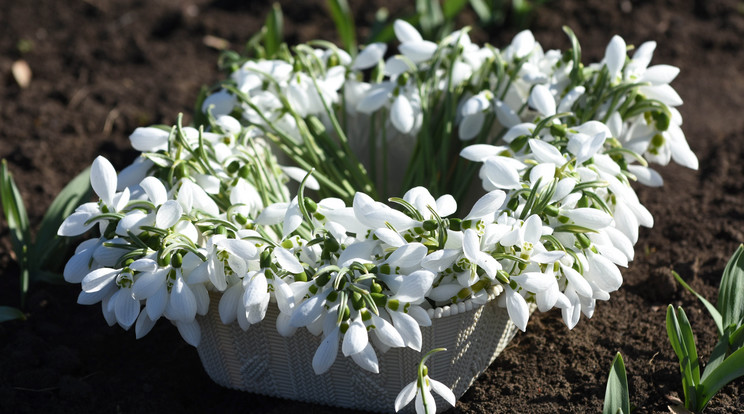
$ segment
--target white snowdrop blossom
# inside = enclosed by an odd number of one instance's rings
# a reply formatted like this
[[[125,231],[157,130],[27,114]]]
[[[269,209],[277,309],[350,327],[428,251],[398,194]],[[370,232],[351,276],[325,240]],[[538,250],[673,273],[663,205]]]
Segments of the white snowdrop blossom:
[[[215,299],[221,321],[248,329],[254,324],[272,323],[283,337],[304,329],[321,338],[310,364],[317,375],[328,371],[338,358],[349,358],[362,369],[376,374],[387,349],[407,347],[419,352],[426,346],[423,327],[430,326],[437,309],[479,306],[491,300],[503,307],[516,328],[525,331],[532,311],[558,309],[569,330],[584,316],[591,317],[623,284],[620,268],[631,265],[640,227],[653,227],[654,218],[642,204],[630,182],[659,187],[663,178],[650,164],[665,165],[672,161],[693,169],[699,166],[682,130],[681,99],[670,85],[680,70],[664,64],[651,65],[655,43],[645,42],[628,58],[630,48],[620,36],[612,37],[601,62],[584,64],[572,53],[543,49],[529,30],[521,32],[503,49],[473,44],[465,28],[434,42],[425,40],[409,22],[394,22],[397,50],[376,42],[350,54],[322,41],[284,50],[272,57],[230,61],[231,75],[200,102],[196,126],[148,127],[135,129],[129,140],[140,156],[119,174],[103,156],[93,160],[90,181],[98,200],[81,205],[59,226],[59,236],[89,235],[64,267],[65,281],[81,284],[80,304],[100,303],[107,322],[134,329],[138,338],[148,333],[161,318],[171,321],[189,344],[196,346],[202,341],[198,315],[205,315]],[[394,404],[397,411],[415,399],[417,413],[436,412],[432,391],[454,406],[455,398],[448,386],[430,378],[424,368],[421,362],[418,379],[404,387]],[[279,310],[276,320],[266,320],[272,306]],[[286,153],[280,165],[274,150]]]

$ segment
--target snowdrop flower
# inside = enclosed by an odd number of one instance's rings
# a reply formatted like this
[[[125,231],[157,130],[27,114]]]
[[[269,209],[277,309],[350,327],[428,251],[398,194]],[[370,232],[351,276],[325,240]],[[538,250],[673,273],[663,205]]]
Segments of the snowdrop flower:
[[[438,46],[433,42],[424,40],[415,28],[409,23],[403,20],[396,20],[394,23],[394,31],[398,39],[401,43],[399,47],[400,52],[414,63],[420,63],[429,60],[436,51]]]
[[[380,62],[383,58],[388,47],[383,43],[374,43],[369,45],[368,45],[358,54],[351,67],[352,70],[363,70],[371,68]]]
[[[417,414],[433,414],[437,412],[435,402],[432,391],[443,397],[446,402],[453,406],[456,404],[456,398],[453,392],[445,385],[440,382],[429,377],[428,373],[428,369],[424,364],[427,359],[434,353],[447,350],[443,348],[439,348],[428,352],[422,359],[419,364],[418,373],[418,378],[404,387],[397,396],[395,402],[396,413],[415,399],[415,405]]]
[[[73,214],[66,218],[58,230],[58,236],[74,236],[82,234],[92,228],[96,223],[100,223],[101,233],[105,232],[106,219],[98,217],[105,213],[118,213],[124,209],[130,198],[130,192],[127,187],[121,192],[116,193],[117,185],[117,175],[115,169],[106,158],[100,156],[95,159],[91,168],[90,176],[91,186],[100,199],[98,202],[89,202],[78,207]]]

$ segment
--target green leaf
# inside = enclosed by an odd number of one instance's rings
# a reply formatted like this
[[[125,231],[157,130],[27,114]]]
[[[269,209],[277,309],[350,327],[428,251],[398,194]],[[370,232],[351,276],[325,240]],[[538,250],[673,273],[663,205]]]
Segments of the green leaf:
[[[565,34],[569,37],[572,47],[571,49],[572,55],[573,66],[570,75],[571,82],[575,84],[580,84],[583,80],[583,74],[581,68],[581,50],[579,42],[576,36],[572,30],[567,26],[563,26],[563,30]]]
[[[16,308],[5,306],[0,306],[0,323],[7,321],[14,320],[25,320],[26,316],[23,312]]]
[[[428,40],[432,40],[436,33],[435,32],[438,27],[444,23],[444,18],[439,0],[416,0],[416,9],[420,19],[420,24],[423,37]]]
[[[354,19],[347,0],[327,0],[327,3],[330,9],[332,19],[333,19],[340,38],[345,50],[353,55],[357,49]]]
[[[718,299],[718,309],[722,317],[722,326],[727,327],[733,324],[738,326],[744,315],[744,245],[740,245],[728,263],[724,271],[722,276]]]
[[[682,286],[697,297],[703,304],[709,312],[711,316],[714,320],[718,329],[719,333],[719,337],[723,334],[722,317],[714,305],[713,305],[702,296],[693,289],[683,280],[679,274],[672,270],[673,275]]]
[[[30,235],[30,227],[28,217],[23,200],[10,172],[7,166],[7,161],[3,158],[0,169],[0,196],[3,210],[12,238],[13,248],[19,260],[24,246],[31,242]]]
[[[491,9],[484,0],[469,0],[470,4],[472,8],[478,16],[479,20],[483,23],[487,24],[491,24],[493,21],[493,13]],[[446,8],[448,2],[445,2],[445,15],[447,15]]]
[[[3,158],[0,168],[0,200],[2,207],[11,235],[11,244],[20,268],[20,286],[21,306],[25,306],[25,300],[29,285],[29,261],[28,252],[31,241],[30,228],[28,217],[23,200],[17,187],[7,166],[7,161]]]
[[[619,351],[613,361],[609,375],[606,390],[604,403],[603,414],[615,414],[619,412],[626,414],[630,414],[630,406],[628,386],[627,376],[623,359]]]
[[[707,364],[701,378],[701,382],[705,382],[708,376],[724,361],[729,348],[729,333],[727,330],[723,335],[719,337],[719,340],[716,344],[710,356],[709,362]]]
[[[704,382],[700,384],[699,391],[700,398],[695,409],[700,412],[704,409],[712,398],[721,388],[737,378],[744,376],[744,347],[731,354],[728,358],[727,358],[708,376]]]
[[[451,20],[458,16],[462,11],[468,2],[468,0],[444,0],[442,6],[442,10],[445,20]],[[479,6],[484,5],[482,0],[470,0],[471,4],[473,4],[473,8],[479,16],[480,19],[480,14],[473,3],[480,3]],[[485,12],[488,12],[488,8],[485,6]],[[485,20],[481,18],[482,21],[486,21]]]
[[[281,7],[278,3],[274,3],[265,23],[266,31],[264,39],[264,46],[267,57],[273,57],[279,50],[283,37],[283,16]]]
[[[693,376],[692,361],[692,357],[686,346],[687,342],[684,337],[682,328],[671,304],[667,310],[666,322],[667,332],[672,346],[680,362],[680,369],[685,400],[685,407],[692,408],[696,406],[697,396],[695,390],[696,382]],[[680,313],[684,314],[681,308],[679,308]],[[697,359],[696,351],[695,353],[695,359]]]
[[[685,313],[680,306],[677,310],[677,315],[679,322],[679,326],[681,330],[684,346],[687,351],[690,361],[691,372],[694,384],[698,384],[700,381],[700,364],[693,333],[688,319]]]
[[[58,249],[61,243],[68,240],[57,236],[57,231],[62,223],[77,207],[90,199],[92,192],[90,185],[90,168],[87,168],[66,185],[52,203],[42,219],[41,225],[37,234],[35,244],[31,246],[29,254],[30,265],[32,269],[39,269],[44,268],[50,255],[56,255],[61,253]]]

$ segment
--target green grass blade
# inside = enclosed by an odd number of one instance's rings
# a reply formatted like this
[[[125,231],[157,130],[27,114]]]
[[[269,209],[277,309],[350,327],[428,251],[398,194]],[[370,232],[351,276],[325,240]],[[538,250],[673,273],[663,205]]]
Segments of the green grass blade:
[[[25,320],[26,316],[23,312],[16,308],[5,306],[0,306],[0,323],[7,321],[14,320]]]
[[[724,271],[722,276],[718,299],[718,309],[722,316],[722,326],[727,327],[733,324],[738,325],[744,316],[744,282],[744,245],[740,245],[728,263]]]
[[[347,0],[327,0],[327,3],[330,9],[332,18],[335,24],[341,41],[345,50],[353,56],[356,52],[357,49],[354,19]]]
[[[264,42],[265,52],[267,57],[273,57],[278,52],[283,40],[283,14],[280,6],[278,3],[274,3],[265,23],[266,31]]]
[[[612,364],[607,383],[604,403],[603,414],[615,414],[619,412],[626,414],[630,414],[630,406],[628,386],[626,371],[623,359],[620,353],[618,352]]]
[[[45,214],[36,237],[36,242],[31,248],[29,260],[32,268],[39,269],[43,268],[50,256],[57,254],[59,246],[67,240],[57,236],[57,231],[62,223],[77,207],[90,199],[92,192],[90,185],[90,168],[87,168],[68,183],[54,200]]]
[[[700,384],[700,397],[695,411],[702,412],[712,398],[721,388],[737,378],[744,376],[744,347],[731,354],[728,358],[727,358],[708,376],[704,382]]]
[[[688,285],[681,277],[681,276],[674,271],[671,271],[673,275],[682,286],[697,297],[703,304],[709,312],[711,316],[714,320],[718,329],[719,333],[719,338],[723,333],[722,316],[715,306],[713,305],[707,300]]]

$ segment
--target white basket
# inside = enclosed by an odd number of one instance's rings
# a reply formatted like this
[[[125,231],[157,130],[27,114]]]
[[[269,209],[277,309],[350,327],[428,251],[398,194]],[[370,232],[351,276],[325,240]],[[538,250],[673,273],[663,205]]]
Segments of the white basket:
[[[423,355],[408,348],[394,348],[383,354],[378,351],[379,375],[362,369],[340,353],[330,370],[322,375],[315,375],[312,366],[312,358],[322,339],[301,328],[292,337],[281,337],[275,327],[278,310],[275,305],[271,304],[264,320],[244,331],[235,323],[224,325],[220,320],[218,311],[219,295],[212,294],[209,314],[198,318],[203,334],[198,352],[207,373],[217,383],[226,387],[275,397],[340,407],[379,412],[393,412],[395,398],[403,387],[415,379],[417,365]],[[422,327],[423,344],[422,351],[443,347],[449,351],[438,353],[427,361],[430,376],[451,388],[458,399],[506,346],[516,332],[516,328],[509,318],[506,309],[498,307],[494,299],[483,305],[474,305],[470,302],[429,310],[432,321],[432,327]],[[438,411],[445,411],[450,406],[435,394]],[[413,412],[413,403],[401,412]]]

